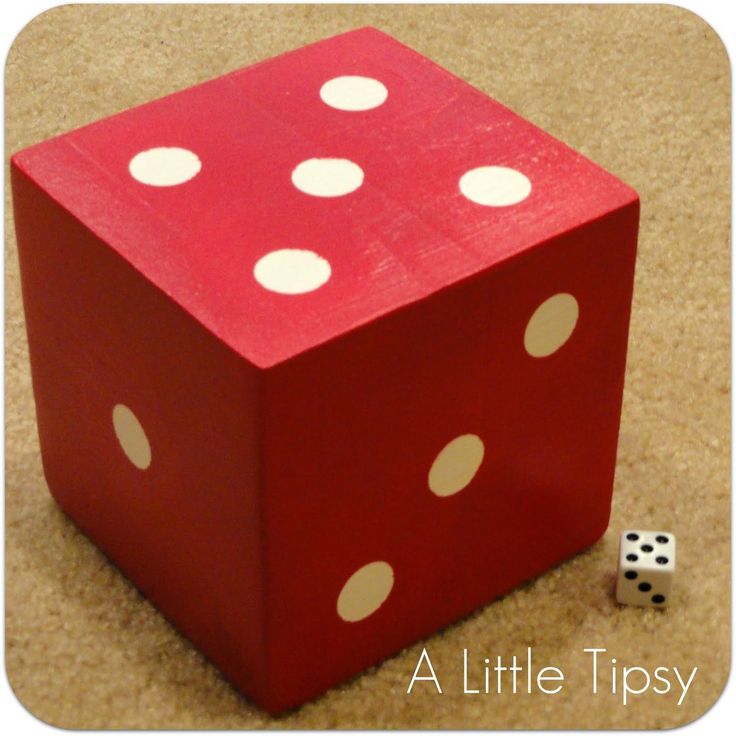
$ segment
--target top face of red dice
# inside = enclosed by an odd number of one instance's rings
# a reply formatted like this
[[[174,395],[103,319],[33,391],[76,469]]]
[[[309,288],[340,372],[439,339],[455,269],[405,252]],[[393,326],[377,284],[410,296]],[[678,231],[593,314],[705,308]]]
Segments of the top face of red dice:
[[[487,270],[540,243],[632,202],[637,195],[620,181],[558,141],[420,55],[375,29],[362,29],[312,45],[141,106],[26,149],[13,157],[13,163],[208,329],[258,367],[269,367],[472,275]]]

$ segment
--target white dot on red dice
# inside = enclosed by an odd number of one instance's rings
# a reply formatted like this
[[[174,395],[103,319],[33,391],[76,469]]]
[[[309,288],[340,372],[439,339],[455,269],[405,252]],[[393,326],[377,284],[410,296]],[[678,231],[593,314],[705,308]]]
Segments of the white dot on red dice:
[[[331,266],[327,260],[311,250],[299,249],[280,249],[268,253],[257,261],[254,268],[254,277],[259,284],[269,291],[287,295],[295,295],[307,293],[316,290],[327,282],[331,275]]]
[[[474,434],[466,434],[457,437],[451,441],[439,452],[430,469],[428,479],[428,484],[431,491],[441,497],[453,495],[468,486],[480,468],[485,452],[484,444],[480,437]]]
[[[532,187],[530,180],[522,173],[514,169],[501,166],[482,166],[468,171],[460,178],[459,185],[460,191],[466,198],[475,203],[484,206],[503,207],[516,204],[527,198],[531,191]]]
[[[558,293],[544,301],[533,313],[527,325],[524,336],[524,345],[527,352],[534,357],[545,357],[551,355],[564,345],[573,333],[579,316],[579,309],[577,300],[570,293]]]
[[[394,573],[391,565],[384,561],[374,561],[363,566],[351,575],[343,586],[337,601],[337,614],[344,620],[348,622],[357,622],[376,612],[389,596],[394,584]]]
[[[130,408],[122,404],[116,404],[113,409],[112,417],[114,430],[117,438],[123,451],[132,464],[139,469],[144,470],[150,466],[152,457],[150,443],[140,422]]]
[[[364,177],[361,167],[348,159],[336,158],[313,158],[301,162],[292,172],[292,182],[297,189],[309,195],[320,197],[340,197],[355,191],[362,185]]]
[[[159,147],[143,151],[135,155],[129,163],[129,170],[132,177],[141,183],[152,186],[163,187],[179,185],[188,181],[197,175],[201,169],[202,165],[200,160],[196,154],[189,150],[177,147]]]
[[[362,76],[339,76],[323,84],[320,90],[320,96],[323,102],[329,106],[344,111],[365,111],[378,107],[384,103],[388,96],[388,91],[384,84],[375,79]]]

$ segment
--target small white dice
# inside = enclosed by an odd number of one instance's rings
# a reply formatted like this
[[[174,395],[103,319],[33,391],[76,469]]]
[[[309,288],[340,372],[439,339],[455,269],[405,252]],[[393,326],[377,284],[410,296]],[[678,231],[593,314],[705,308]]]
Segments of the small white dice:
[[[638,606],[663,607],[669,603],[676,563],[675,551],[676,543],[675,536],[669,532],[636,530],[627,530],[622,533],[620,541],[616,597],[619,603]]]

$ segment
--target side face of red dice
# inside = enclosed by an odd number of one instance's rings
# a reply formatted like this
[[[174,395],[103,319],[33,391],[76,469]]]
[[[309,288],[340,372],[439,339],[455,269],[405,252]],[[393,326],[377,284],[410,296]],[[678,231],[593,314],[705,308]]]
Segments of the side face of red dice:
[[[241,687],[260,699],[265,697],[264,617],[263,600],[256,410],[260,390],[258,373],[206,330],[18,170],[13,169],[13,193],[37,419],[44,471],[50,490],[63,510],[171,621],[226,672],[235,674]]]
[[[637,195],[614,177],[491,99],[380,32],[363,28],[192,88],[29,148],[13,158],[14,196],[34,385],[45,470],[56,500],[120,567],[242,690],[273,712],[293,707],[596,542],[608,524],[621,403],[638,222]]]

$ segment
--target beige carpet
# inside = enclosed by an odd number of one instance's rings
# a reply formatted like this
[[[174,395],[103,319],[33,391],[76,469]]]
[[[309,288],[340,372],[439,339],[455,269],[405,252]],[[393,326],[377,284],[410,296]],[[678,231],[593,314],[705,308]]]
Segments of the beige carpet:
[[[409,697],[405,690],[422,648],[420,644],[286,717],[271,719],[234,691],[61,514],[48,494],[42,474],[36,434],[11,214],[6,203],[6,519],[7,673],[18,698],[39,718],[63,727],[238,728],[426,728],[665,727],[689,722],[705,712],[721,694],[729,668],[730,509],[729,466],[729,66],[722,43],[698,17],[673,7],[291,6],[66,6],[49,12],[32,22],[17,38],[7,62],[7,143],[9,152],[136,104],[341,31],[368,24],[382,28],[494,96],[621,177],[641,192],[643,212],[627,379],[612,525],[596,547],[425,642],[446,691],[441,696],[424,682]],[[611,595],[618,531],[631,526],[673,530],[679,543],[676,601],[667,612],[617,607]],[[525,653],[529,645],[540,665],[558,665],[567,677],[560,694],[462,695],[462,648],[476,659]],[[641,695],[625,705],[610,692],[610,666],[601,677],[603,691],[592,695],[588,647],[605,647],[621,666],[700,668],[681,706],[675,693]]]

